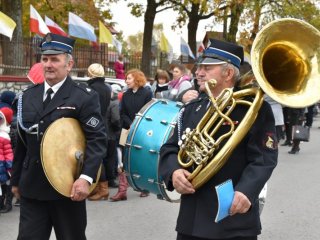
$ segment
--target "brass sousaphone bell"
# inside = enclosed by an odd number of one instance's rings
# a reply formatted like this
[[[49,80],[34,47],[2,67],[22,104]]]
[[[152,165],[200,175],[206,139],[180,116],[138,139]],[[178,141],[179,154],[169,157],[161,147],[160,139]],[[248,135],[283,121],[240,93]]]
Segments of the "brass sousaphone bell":
[[[53,122],[47,129],[43,137],[41,144],[41,161],[46,176],[53,188],[61,194],[67,197],[70,197],[73,183],[79,177],[84,160],[85,142],[85,137],[78,121],[72,118],[62,118]],[[90,192],[95,188],[97,181],[90,186]],[[100,178],[101,168],[100,166],[97,176],[97,180]]]

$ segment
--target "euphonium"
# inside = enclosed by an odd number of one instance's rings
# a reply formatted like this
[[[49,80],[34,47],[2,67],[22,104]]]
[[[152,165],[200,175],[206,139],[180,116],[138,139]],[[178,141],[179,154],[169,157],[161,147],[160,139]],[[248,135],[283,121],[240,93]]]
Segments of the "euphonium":
[[[251,52],[251,59],[253,74],[259,86],[245,89],[235,92],[230,89],[226,89],[215,99],[211,94],[211,90],[216,84],[211,80],[206,83],[206,89],[211,101],[211,105],[195,129],[186,129],[179,142],[180,148],[178,155],[178,160],[181,166],[185,168],[193,166],[194,170],[189,178],[196,190],[203,185],[219,171],[226,162],[233,151],[250,129],[256,118],[263,101],[264,92],[272,98],[283,105],[295,108],[307,107],[320,100],[320,32],[308,23],[295,19],[287,18],[270,22],[259,32],[253,44]],[[240,124],[236,128],[229,116],[237,104],[248,105],[248,110]],[[225,122],[229,122],[230,130],[218,138],[215,136],[220,126]],[[220,145],[222,141],[226,143],[221,147]],[[253,97],[253,101],[247,101]]]

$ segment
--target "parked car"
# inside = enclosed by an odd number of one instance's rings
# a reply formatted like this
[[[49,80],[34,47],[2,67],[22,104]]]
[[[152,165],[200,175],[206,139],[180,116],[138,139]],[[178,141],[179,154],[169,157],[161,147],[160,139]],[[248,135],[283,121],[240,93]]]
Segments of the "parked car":
[[[125,89],[127,85],[126,86],[125,80],[121,79],[111,78],[105,77],[105,83],[107,83],[111,85],[116,84],[120,86],[123,91]],[[71,78],[75,81],[81,82],[85,82],[89,80],[91,78],[87,77],[73,77]]]

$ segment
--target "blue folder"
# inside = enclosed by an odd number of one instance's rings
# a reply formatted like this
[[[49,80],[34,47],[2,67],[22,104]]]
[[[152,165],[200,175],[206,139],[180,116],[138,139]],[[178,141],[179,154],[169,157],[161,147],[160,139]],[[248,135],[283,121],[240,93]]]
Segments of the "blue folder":
[[[234,196],[234,191],[233,184],[231,179],[228,180],[216,186],[215,187],[218,199],[218,209],[217,214],[215,220],[216,223],[229,216],[229,212]]]

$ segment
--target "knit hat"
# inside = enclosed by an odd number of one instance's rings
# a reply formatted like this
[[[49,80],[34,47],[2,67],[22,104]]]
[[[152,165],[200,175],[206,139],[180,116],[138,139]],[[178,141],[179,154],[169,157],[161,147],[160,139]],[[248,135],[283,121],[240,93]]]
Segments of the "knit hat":
[[[11,91],[4,91],[1,93],[0,100],[3,103],[9,104],[7,105],[11,106],[16,95],[15,92]]]
[[[102,65],[97,63],[95,63],[91,64],[88,68],[88,76],[91,77],[104,77],[105,71],[104,73],[104,69]]]
[[[5,118],[6,121],[8,125],[10,125],[12,121],[13,115],[13,110],[7,107],[4,107],[0,109],[0,111]],[[1,114],[0,116],[1,118]]]

